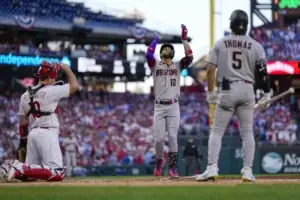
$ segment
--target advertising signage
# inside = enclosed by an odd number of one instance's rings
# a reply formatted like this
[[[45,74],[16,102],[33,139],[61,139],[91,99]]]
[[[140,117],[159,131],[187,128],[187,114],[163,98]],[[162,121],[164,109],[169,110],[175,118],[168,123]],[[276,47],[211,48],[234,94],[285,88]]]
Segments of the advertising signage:
[[[270,75],[295,75],[300,74],[300,69],[298,66],[299,61],[269,61],[267,64],[267,70]]]
[[[283,148],[271,148],[261,149],[260,154],[261,173],[276,174],[282,174],[286,173],[289,174],[296,173],[300,173],[300,148],[298,147],[287,147]]]
[[[279,8],[282,9],[297,9],[300,5],[300,0],[280,0],[279,4]]]
[[[82,73],[93,73],[101,75],[114,76],[136,76],[143,77],[148,74],[149,76],[152,72],[147,73],[146,71],[145,64],[144,62],[138,62],[132,61],[132,62],[124,60],[100,60],[92,58],[80,57],[79,57],[77,61],[77,72]]]
[[[38,65],[42,62],[41,61],[45,60],[51,63],[56,62],[61,62],[66,64],[70,66],[71,68],[71,60],[70,58],[66,56],[62,57],[42,56],[38,55],[30,55],[12,54],[13,53],[6,54],[2,54],[1,52],[0,57],[0,65],[13,65],[17,67],[27,67],[40,66]]]

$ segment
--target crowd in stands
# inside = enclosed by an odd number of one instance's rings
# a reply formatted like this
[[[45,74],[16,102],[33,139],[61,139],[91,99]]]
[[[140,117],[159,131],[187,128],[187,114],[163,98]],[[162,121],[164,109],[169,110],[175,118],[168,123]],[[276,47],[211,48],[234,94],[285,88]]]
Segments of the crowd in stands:
[[[4,15],[18,15],[39,17],[40,19],[51,20],[56,21],[62,23],[67,22],[72,23],[75,18],[81,18],[89,24],[94,25],[102,25],[119,26],[127,27],[141,21],[140,19],[126,19],[118,18],[114,16],[106,14],[100,11],[98,12],[93,12],[91,9],[84,6],[84,3],[80,3],[68,2],[65,0],[6,0],[2,0],[0,3],[0,13]]]
[[[253,28],[250,33],[250,36],[263,45],[266,52],[267,60],[300,60],[300,21],[299,19],[296,23],[292,24],[287,27],[283,29],[275,28],[261,27]]]
[[[101,165],[128,164],[126,165],[147,163],[152,164],[154,155],[152,126],[153,120],[153,98],[151,95],[124,93],[94,93],[82,91],[74,97],[62,101],[59,106],[60,111],[59,114],[61,121],[61,138],[67,137],[68,133],[75,135],[78,142],[78,166],[84,166],[88,164]],[[255,133],[261,143],[265,143],[270,142],[274,144],[279,143],[290,144],[295,143],[298,137],[297,130],[299,127],[293,119],[293,115],[290,111],[290,107],[291,103],[300,108],[300,102],[295,100],[283,105],[279,102],[273,105],[263,112],[256,113],[254,127]],[[0,96],[0,163],[5,158],[13,156],[18,146],[19,141],[18,130],[18,110],[20,94],[13,93]],[[181,108],[181,114],[179,136],[185,136],[195,135],[200,136],[208,136],[208,107],[204,96],[199,94],[183,95],[180,100]],[[230,122],[225,135],[238,135],[238,125],[237,118],[234,116]],[[165,146],[165,152],[168,151],[167,140]]]
[[[85,23],[86,27],[108,27],[112,28],[119,27],[126,29],[136,25],[136,23],[140,23],[142,19],[131,17],[122,18],[103,13],[102,11],[96,12],[92,11],[91,9],[84,6],[84,3],[69,2],[65,0],[4,0],[0,2],[0,16],[15,18],[16,16],[23,17],[35,17],[36,21],[44,21],[45,24],[52,23],[56,26],[60,26],[59,23],[63,26],[67,24],[71,25],[77,21]],[[25,42],[16,42],[5,43],[0,40],[0,53],[18,53],[48,56],[68,56],[79,57],[77,56],[101,59],[120,59],[124,57],[116,47],[110,48],[114,45],[95,45],[91,48],[88,49],[79,47],[74,48],[68,47],[59,47],[54,50],[50,48],[48,44],[39,44],[41,45],[34,44],[29,41]]]

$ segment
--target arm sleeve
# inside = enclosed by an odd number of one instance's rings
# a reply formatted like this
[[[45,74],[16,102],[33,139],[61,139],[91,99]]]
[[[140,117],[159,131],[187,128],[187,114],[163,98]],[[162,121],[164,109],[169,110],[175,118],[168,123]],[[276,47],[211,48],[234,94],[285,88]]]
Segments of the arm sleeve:
[[[183,69],[188,68],[191,64],[193,61],[193,56],[187,56],[183,57],[180,61],[180,68]]]
[[[59,101],[60,99],[69,97],[70,93],[70,88],[69,84],[65,84],[63,85],[57,85],[51,86],[51,89],[50,96],[53,100],[54,101]]]
[[[270,88],[270,79],[269,75],[267,71],[267,64],[265,51],[261,45],[259,45],[259,48],[257,58],[255,62],[255,71],[256,69],[255,76],[255,81],[258,87],[259,88],[264,89],[262,90],[266,93],[268,93],[271,91]]]
[[[156,59],[154,58],[154,54],[156,47],[158,43],[158,40],[157,39],[153,39],[153,40],[148,48],[146,53],[146,57],[147,63],[150,68],[153,68],[154,67],[156,63]]]

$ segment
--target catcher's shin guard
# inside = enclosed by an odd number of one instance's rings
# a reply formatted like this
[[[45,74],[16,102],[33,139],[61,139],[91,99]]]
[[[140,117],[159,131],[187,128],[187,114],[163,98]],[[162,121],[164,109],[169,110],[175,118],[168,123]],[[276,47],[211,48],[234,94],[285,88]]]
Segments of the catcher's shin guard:
[[[10,180],[14,178],[14,179],[25,180],[36,180],[55,181],[61,181],[64,179],[65,173],[64,169],[60,168],[55,169],[51,169],[50,167],[38,165],[28,165],[15,161],[14,165],[11,168],[9,173],[8,174],[9,178],[8,179]]]
[[[31,166],[24,166],[24,171],[23,175],[25,175],[25,176],[33,179],[49,181],[61,181],[64,179],[65,173],[64,169],[59,168],[57,169],[52,169],[48,167],[38,166],[39,167]]]

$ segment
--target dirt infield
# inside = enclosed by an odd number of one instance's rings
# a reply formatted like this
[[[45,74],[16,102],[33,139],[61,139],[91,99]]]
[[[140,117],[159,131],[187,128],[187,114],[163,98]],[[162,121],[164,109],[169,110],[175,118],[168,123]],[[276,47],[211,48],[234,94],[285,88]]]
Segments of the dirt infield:
[[[95,179],[69,180],[65,180],[62,182],[57,182],[53,183],[47,182],[24,182],[4,183],[0,183],[0,187],[3,186],[39,186],[37,185],[44,186],[61,186],[59,185],[66,186],[126,186],[137,187],[144,186],[142,187],[153,186],[188,186],[211,185],[235,185],[243,183],[241,180],[236,178],[231,177],[221,178],[217,181],[199,182],[195,181],[195,180],[188,177],[182,177],[178,179],[158,178],[136,178],[114,179]],[[270,177],[269,175],[265,177],[259,177],[256,182],[251,184],[300,184],[300,179],[297,177],[293,177],[289,176],[285,177],[279,176]]]

